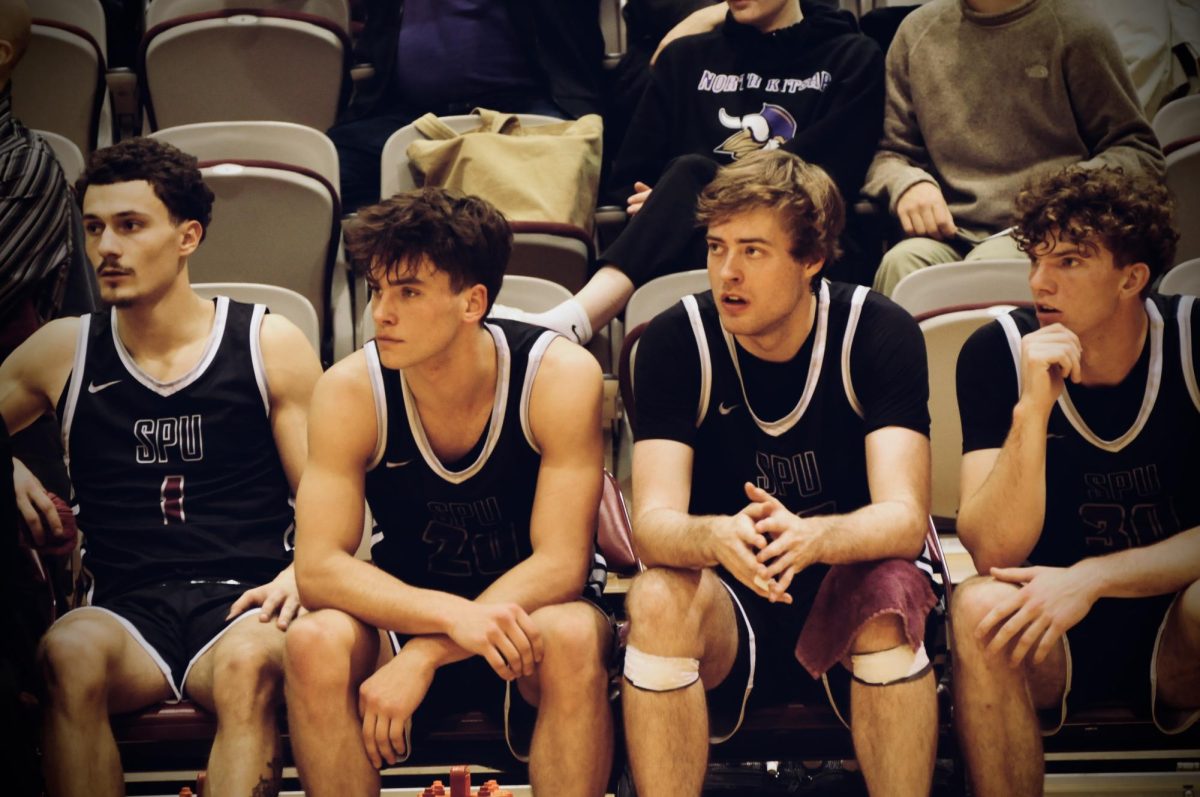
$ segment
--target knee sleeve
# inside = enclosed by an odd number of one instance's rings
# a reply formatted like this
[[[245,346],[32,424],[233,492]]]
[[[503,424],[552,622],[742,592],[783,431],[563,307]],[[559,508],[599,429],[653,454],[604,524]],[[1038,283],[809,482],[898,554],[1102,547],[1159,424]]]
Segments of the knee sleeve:
[[[854,679],[864,684],[881,686],[915,680],[925,674],[932,667],[923,643],[915,651],[907,645],[902,645],[889,649],[867,654],[851,655],[851,674]]]
[[[643,690],[659,692],[678,690],[691,685],[699,679],[699,659],[683,657],[667,657],[645,653],[630,644],[626,649],[624,667],[624,677],[634,686]]]

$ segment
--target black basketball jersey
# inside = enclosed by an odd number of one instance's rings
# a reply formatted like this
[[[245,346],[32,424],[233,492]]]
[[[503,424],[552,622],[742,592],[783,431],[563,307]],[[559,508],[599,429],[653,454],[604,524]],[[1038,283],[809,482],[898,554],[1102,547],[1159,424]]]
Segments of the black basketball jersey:
[[[1144,301],[1149,320],[1148,363],[1141,404],[1134,420],[1120,435],[1106,440],[1094,432],[1087,416],[1072,399],[1073,392],[1082,404],[1090,390],[1071,384],[1063,391],[1051,413],[1047,431],[1046,478],[1046,505],[1043,531],[1030,557],[1031,563],[1066,567],[1086,558],[1153,543],[1200,524],[1200,398],[1194,366],[1196,332],[1192,326],[1193,297],[1152,295]],[[1018,309],[998,320],[1007,337],[1016,375],[1020,397],[1020,338],[1040,327],[1032,309]],[[1105,406],[1089,404],[1092,425],[1099,425],[1095,413]]]
[[[459,462],[442,463],[429,444],[403,371],[383,367],[373,340],[364,347],[375,400],[378,433],[376,450],[366,475],[366,497],[374,519],[371,553],[375,564],[406,583],[474,598],[500,576],[531,555],[530,522],[541,458],[531,431],[529,413],[530,396],[543,354],[557,335],[552,331],[520,322],[492,319],[485,326],[494,339],[497,355],[497,381],[490,419],[480,440]],[[603,588],[603,568],[592,573],[593,588]]]
[[[162,383],[142,371],[118,338],[116,310],[81,317],[73,369],[58,405],[66,461],[73,486],[78,523],[85,536],[84,564],[93,576],[94,600],[142,585],[178,579],[230,579],[258,585],[271,579],[290,563],[293,514],[288,483],[277,451],[269,417],[269,400],[259,337],[265,306],[241,304],[219,296],[209,341],[197,365],[178,379]]]

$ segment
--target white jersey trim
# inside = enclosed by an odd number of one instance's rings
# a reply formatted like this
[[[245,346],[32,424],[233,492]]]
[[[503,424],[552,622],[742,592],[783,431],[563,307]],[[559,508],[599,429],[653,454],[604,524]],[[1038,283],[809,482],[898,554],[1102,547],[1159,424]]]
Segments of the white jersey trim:
[[[1018,399],[1023,391],[1023,377],[1020,360],[1021,340],[1021,334],[1010,314],[1006,313],[997,318],[1006,336],[1013,359],[1017,386]]]
[[[372,339],[364,344],[363,348],[373,395],[376,419],[377,437],[374,451],[367,469],[371,470],[378,466],[382,460],[386,450],[388,428],[387,419],[386,395],[381,366],[375,341]]]
[[[1058,404],[1073,427],[1084,439],[1097,448],[1113,453],[1120,451],[1135,439],[1140,434],[1152,411],[1160,388],[1162,376],[1162,358],[1164,330],[1163,320],[1157,306],[1147,298],[1145,305],[1150,324],[1150,360],[1143,400],[1137,416],[1131,427],[1122,435],[1112,440],[1104,440],[1094,433],[1081,418],[1070,397],[1068,390],[1064,388],[1058,399]]]
[[[722,325],[721,329],[736,373],[747,410],[758,427],[765,433],[776,438],[793,428],[805,412],[815,391],[819,378],[826,348],[830,299],[827,279],[822,281],[817,301],[817,316],[814,332],[815,336],[813,350],[810,360],[805,386],[801,396],[794,408],[783,418],[770,422],[762,420],[754,411],[749,401],[741,371],[734,338]]]
[[[854,389],[850,370],[851,351],[856,331],[869,289],[864,286],[859,286],[854,291],[851,298],[849,315],[841,353],[841,365],[843,385],[847,399],[851,407],[861,419],[864,415],[863,409]]]
[[[186,687],[187,680],[194,666],[201,657],[211,648],[229,631],[238,623],[252,617],[258,617],[262,612],[261,605],[245,610],[226,625],[218,632],[202,647],[196,653],[187,664],[177,691],[182,692]]]
[[[69,441],[73,418],[84,377],[89,336],[91,315],[87,314],[80,317],[71,375],[66,386],[67,394],[61,426],[61,433],[64,456],[64,463],[69,475],[70,465],[70,445]]]
[[[706,416],[711,396],[712,368],[711,355],[707,344],[707,340],[695,295],[688,295],[682,298],[682,302],[688,315],[690,326],[697,343],[699,357],[700,375],[699,395],[695,425],[697,429],[701,426]]]
[[[148,389],[164,397],[170,396],[188,387],[203,375],[214,360],[223,337],[228,315],[229,298],[219,295],[216,299],[215,315],[205,349],[198,363],[186,373],[175,379],[168,381],[160,381],[145,373],[136,363],[121,341],[118,329],[117,308],[111,310],[111,330],[114,346],[121,361],[130,375]]]
[[[1200,391],[1194,366],[1194,355],[1192,343],[1192,310],[1195,299],[1193,296],[1182,296],[1178,306],[1177,317],[1179,329],[1182,370],[1186,386],[1196,408],[1200,411]]]
[[[433,472],[446,481],[455,484],[461,484],[478,473],[486,463],[499,440],[503,427],[507,406],[507,397],[510,380],[511,354],[504,331],[496,325],[484,324],[485,328],[490,332],[495,342],[497,354],[497,374],[494,400],[486,439],[482,450],[474,462],[461,471],[451,471],[439,460],[427,438],[412,394],[402,369],[399,374],[408,423],[413,437],[424,460]]]
[[[269,417],[270,411],[269,391],[261,344],[261,328],[267,309],[263,304],[254,304],[250,325],[250,353],[254,374],[264,405],[264,410]]]
[[[523,385],[519,410],[522,429],[530,448],[540,455],[541,451],[535,440],[532,430],[530,418],[530,402],[534,381],[544,355],[549,346],[559,334],[548,329],[534,343],[530,350]]]

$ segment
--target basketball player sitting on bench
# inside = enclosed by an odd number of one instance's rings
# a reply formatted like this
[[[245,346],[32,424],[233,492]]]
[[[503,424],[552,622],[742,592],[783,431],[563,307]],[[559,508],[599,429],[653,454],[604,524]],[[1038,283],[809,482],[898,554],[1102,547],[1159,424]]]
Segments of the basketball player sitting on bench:
[[[829,671],[825,689],[843,690],[850,669],[851,730],[867,784],[873,794],[928,795],[932,776],[937,718],[934,679],[923,644],[926,616],[936,601],[927,578],[911,561],[921,550],[927,522],[929,459],[926,362],[920,329],[905,311],[865,288],[822,281],[821,267],[834,257],[843,217],[842,200],[826,172],[788,153],[777,151],[750,155],[722,168],[700,195],[697,220],[707,228],[709,291],[686,298],[653,320],[640,340],[636,362],[636,441],[633,452],[635,544],[648,570],[636,578],[627,597],[630,626],[622,695],[629,755],[639,794],[667,782],[676,794],[699,795],[709,744],[736,734],[747,705],[826,698],[815,679]]]
[[[87,254],[96,268],[101,295],[112,311],[53,321],[34,334],[0,368],[0,412],[11,431],[25,427],[45,412],[58,411],[84,546],[83,565],[91,576],[90,605],[70,611],[53,625],[39,646],[47,693],[43,743],[45,776],[50,795],[123,795],[121,764],[107,716],[186,696],[217,714],[218,729],[208,764],[208,787],[217,794],[275,793],[280,763],[276,708],[281,692],[284,631],[300,608],[289,554],[294,517],[288,501],[306,457],[305,429],[309,397],[320,371],[318,359],[299,328],[259,306],[199,298],[189,284],[188,259],[202,242],[214,197],[203,181],[195,159],[154,140],[135,138],[96,152],[76,186],[82,205]],[[49,541],[63,533],[57,513],[40,483],[16,460],[14,478],[21,512],[35,537]]]
[[[587,351],[547,330],[515,321],[483,321],[499,289],[512,242],[505,219],[487,202],[428,187],[361,209],[345,240],[352,259],[369,281],[376,338],[323,375],[314,395],[310,458],[298,499],[297,571],[302,598],[314,610],[291,627],[287,644],[289,726],[303,786],[309,796],[378,793],[379,767],[407,759],[413,744],[441,712],[481,708],[504,718],[513,754],[524,756],[532,703],[538,710],[529,754],[531,784],[538,795],[603,795],[611,760],[611,725],[605,660],[613,639],[609,618],[580,595],[598,596],[604,571],[594,568],[593,537],[602,482],[601,371]],[[372,564],[354,557],[363,529],[364,496],[374,517]]]
[[[1016,310],[975,332],[958,358],[958,393],[964,440],[958,532],[980,574],[955,590],[953,605],[957,721],[975,795],[1042,793],[1043,759],[1037,709],[1046,733],[1059,729],[1070,707],[1120,700],[1145,711],[1163,732],[1181,732],[1200,716],[1200,495],[1196,476],[1200,442],[1200,393],[1197,389],[1199,311],[1194,297],[1160,296],[1148,287],[1174,261],[1175,241],[1168,190],[1160,181],[1104,169],[1072,168],[1037,182],[1018,195],[1016,238],[1031,260],[1030,285],[1035,308]]]

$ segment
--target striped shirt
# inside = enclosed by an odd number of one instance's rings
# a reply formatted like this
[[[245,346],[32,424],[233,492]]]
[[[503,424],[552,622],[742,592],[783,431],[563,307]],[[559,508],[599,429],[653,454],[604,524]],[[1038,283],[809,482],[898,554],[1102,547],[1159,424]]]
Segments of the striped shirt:
[[[71,194],[57,160],[48,144],[13,117],[10,85],[0,90],[0,319],[12,319],[23,303],[32,302],[39,318],[50,318],[61,302],[73,246],[71,232]]]

